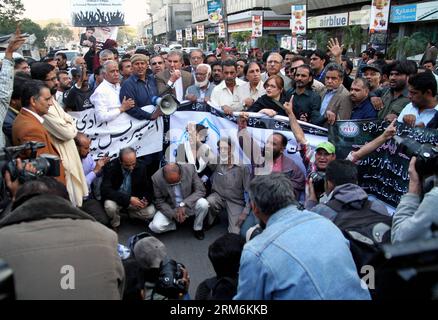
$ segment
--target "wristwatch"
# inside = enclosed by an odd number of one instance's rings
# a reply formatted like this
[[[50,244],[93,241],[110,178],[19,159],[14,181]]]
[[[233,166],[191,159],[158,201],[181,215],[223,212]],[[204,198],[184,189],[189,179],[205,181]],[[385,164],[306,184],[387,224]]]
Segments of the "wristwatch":
[[[185,207],[185,203],[183,202],[182,201],[179,205],[180,209],[181,208]]]

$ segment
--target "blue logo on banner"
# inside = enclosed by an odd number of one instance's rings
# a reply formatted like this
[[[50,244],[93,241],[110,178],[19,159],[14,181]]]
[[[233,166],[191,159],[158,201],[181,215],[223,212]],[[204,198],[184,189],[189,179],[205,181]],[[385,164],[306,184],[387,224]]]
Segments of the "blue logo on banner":
[[[395,6],[391,8],[391,14],[390,23],[394,23],[415,22],[416,20],[417,5],[416,4],[413,4],[409,5]]]

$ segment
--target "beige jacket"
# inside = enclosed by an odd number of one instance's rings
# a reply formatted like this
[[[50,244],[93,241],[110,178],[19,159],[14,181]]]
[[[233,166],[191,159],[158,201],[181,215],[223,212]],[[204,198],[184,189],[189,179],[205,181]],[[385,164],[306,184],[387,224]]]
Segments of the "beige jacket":
[[[74,139],[77,134],[76,124],[71,116],[64,111],[53,98],[53,104],[50,108],[48,114],[44,116],[44,122],[43,124],[51,136],[54,146],[58,151],[62,160],[65,170],[66,182],[66,186],[69,193],[70,199],[75,206],[81,207],[82,205],[83,197],[88,195],[88,188],[83,170],[82,163],[74,141]]]
[[[14,272],[14,283],[17,300],[40,300],[45,299],[54,300],[121,300],[123,292],[125,275],[123,266],[117,252],[118,238],[116,233],[99,223],[64,199],[49,195],[42,195],[31,198],[21,205],[0,221],[0,257],[5,260]],[[69,283],[68,289],[64,286]]]

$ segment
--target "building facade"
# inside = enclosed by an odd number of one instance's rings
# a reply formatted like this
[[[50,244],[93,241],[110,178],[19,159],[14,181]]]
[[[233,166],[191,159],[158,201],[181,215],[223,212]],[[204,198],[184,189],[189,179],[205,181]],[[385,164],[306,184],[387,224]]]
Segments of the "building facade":
[[[279,39],[282,35],[290,33],[290,13],[284,14],[277,14],[270,9],[269,4],[269,0],[222,0],[225,3],[227,16],[226,20],[230,43],[233,42],[233,33],[242,32],[252,32],[252,16],[259,16],[263,17],[263,25],[262,30],[264,35],[268,35]],[[218,36],[219,32],[217,24],[209,24],[208,17],[207,0],[193,0],[192,5],[192,19],[194,28],[199,24],[203,24],[205,28],[205,32],[208,37],[212,45],[222,40]]]
[[[149,4],[148,17],[145,23],[145,30],[144,34],[148,37],[153,38],[155,43],[162,43],[167,44],[176,41],[176,30],[180,29],[184,29],[192,24],[192,5],[191,0],[149,0]]]

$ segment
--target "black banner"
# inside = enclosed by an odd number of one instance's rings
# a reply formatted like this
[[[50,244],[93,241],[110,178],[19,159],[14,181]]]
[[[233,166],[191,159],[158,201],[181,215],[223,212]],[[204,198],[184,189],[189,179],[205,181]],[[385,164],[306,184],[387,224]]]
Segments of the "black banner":
[[[403,151],[401,146],[397,144],[392,138],[367,157],[361,160],[358,165],[359,175],[359,184],[363,188],[370,194],[374,195],[381,200],[390,205],[396,207],[400,201],[401,196],[408,191],[409,176],[408,171],[410,159]],[[337,159],[345,159],[352,150],[357,150],[368,142],[379,136],[385,130],[389,123],[384,121],[377,122],[361,121],[339,121],[329,129],[329,139],[336,147]],[[429,143],[435,145],[438,141],[438,130],[433,129],[413,128],[407,126],[403,124],[397,123],[397,135],[403,138],[413,139],[422,144]]]
[[[282,116],[276,116],[275,118],[263,117],[252,117],[250,116],[248,120],[248,127],[254,128],[265,129],[269,129],[277,131],[292,131],[290,127],[289,118]],[[224,118],[229,120],[237,124],[238,117],[233,115],[227,115],[222,111],[210,106],[209,104],[196,102],[196,103],[187,102],[182,104],[178,107],[178,111],[188,111],[207,112],[218,117]],[[327,136],[328,134],[324,128],[311,125],[306,125],[306,123],[301,122],[301,127],[305,134],[309,134],[319,136]]]

